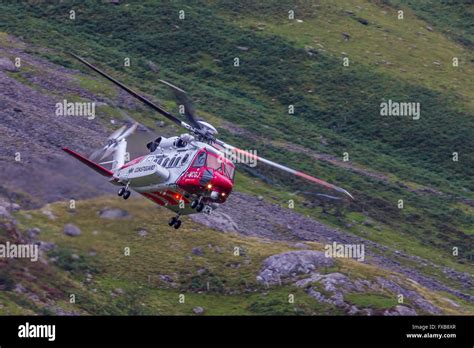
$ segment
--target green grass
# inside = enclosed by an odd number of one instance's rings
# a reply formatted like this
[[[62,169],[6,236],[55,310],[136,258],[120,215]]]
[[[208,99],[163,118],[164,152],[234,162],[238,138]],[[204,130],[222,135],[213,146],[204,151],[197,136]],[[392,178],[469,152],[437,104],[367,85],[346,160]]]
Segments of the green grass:
[[[104,81],[99,79],[95,79],[80,75],[75,75],[78,81],[78,85],[82,88],[86,89],[91,92],[98,96],[106,96],[114,99],[117,97],[117,93],[116,89],[112,87],[110,83]]]
[[[385,0],[385,2],[402,9],[410,9],[420,18],[431,24],[436,29],[442,32],[468,48],[472,48],[474,41],[473,17],[474,11],[472,4],[468,1],[440,1],[426,0],[422,1],[408,0]],[[381,2],[380,0],[374,2]]]
[[[344,298],[354,305],[360,307],[368,307],[374,309],[390,309],[398,304],[397,300],[395,296],[382,295],[378,294],[364,293],[349,293]]]

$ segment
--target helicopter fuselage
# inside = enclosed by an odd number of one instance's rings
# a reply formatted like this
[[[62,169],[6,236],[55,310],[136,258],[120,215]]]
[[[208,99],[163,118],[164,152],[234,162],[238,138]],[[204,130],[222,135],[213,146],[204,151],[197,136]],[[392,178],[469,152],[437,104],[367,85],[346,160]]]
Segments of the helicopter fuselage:
[[[193,140],[188,143],[180,142],[180,136],[170,138],[161,138],[160,144],[149,154],[134,159],[115,170],[110,180],[114,184],[124,186],[137,192],[156,203],[175,211],[180,211],[182,215],[196,212],[189,204],[193,199],[203,203],[209,208],[214,208],[219,204],[224,203],[233,189],[234,164],[209,144]]]

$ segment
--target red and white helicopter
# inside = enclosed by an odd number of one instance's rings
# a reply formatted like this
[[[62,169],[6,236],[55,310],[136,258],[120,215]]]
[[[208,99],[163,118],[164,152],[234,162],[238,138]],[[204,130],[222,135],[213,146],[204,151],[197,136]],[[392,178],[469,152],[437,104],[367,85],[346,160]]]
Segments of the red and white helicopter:
[[[178,100],[184,107],[184,113],[189,123],[182,121],[177,117],[131,89],[75,54],[70,54],[75,58],[173,122],[185,128],[188,133],[168,138],[160,137],[147,144],[149,153],[125,163],[127,143],[126,138],[134,132],[138,124],[136,123],[128,129],[124,126],[112,134],[104,147],[96,151],[88,158],[66,147],[62,149],[69,154],[109,179],[112,184],[121,186],[117,194],[125,199],[129,198],[132,190],[137,192],[156,203],[168,208],[177,214],[169,220],[169,225],[177,229],[181,226],[180,215],[204,212],[209,213],[219,205],[226,201],[233,190],[235,165],[229,158],[228,153],[244,155],[271,166],[323,186],[328,189],[341,193],[348,197],[353,198],[346,190],[304,173],[266,159],[235,147],[216,138],[217,130],[207,122],[197,120],[193,107],[184,91],[166,81],[160,80],[172,88]],[[112,166],[110,170],[95,162],[95,158],[101,160],[113,154]]]

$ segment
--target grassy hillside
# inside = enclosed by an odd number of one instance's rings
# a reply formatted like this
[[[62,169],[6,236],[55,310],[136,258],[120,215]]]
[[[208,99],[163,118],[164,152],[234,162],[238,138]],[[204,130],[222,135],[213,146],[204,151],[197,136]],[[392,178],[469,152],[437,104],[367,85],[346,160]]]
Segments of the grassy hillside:
[[[198,1],[191,5],[184,1],[160,3],[149,1],[121,1],[119,6],[93,1],[68,1],[53,5],[30,2],[0,4],[0,31],[23,37],[30,53],[42,56],[58,64],[91,74],[64,54],[71,49],[129,84],[152,96],[174,111],[176,107],[165,88],[155,82],[159,78],[167,79],[184,88],[193,96],[199,114],[217,126],[224,140],[247,149],[258,149],[260,155],[315,175],[345,188],[356,197],[356,201],[345,208],[342,215],[326,214],[313,207],[315,187],[260,166],[237,177],[237,189],[285,206],[294,198],[297,211],[335,227],[472,275],[474,240],[474,166],[472,152],[474,145],[474,98],[471,5],[466,2],[413,1],[409,0],[305,1]],[[380,103],[389,100],[421,103],[421,119],[380,116]],[[83,75],[76,83],[101,97],[114,101],[118,94],[106,81]],[[126,112],[152,128],[159,116],[143,108],[132,107]],[[106,124],[111,117],[118,118],[118,109],[113,104],[99,107],[100,117]],[[42,74],[26,62],[25,68],[10,77],[29,83],[28,74]],[[235,304],[243,313],[255,298],[243,301],[240,297]],[[418,264],[412,265],[445,281],[440,271],[428,271]],[[159,74],[150,70],[149,61],[159,66]],[[397,19],[397,10],[404,9],[404,20]],[[131,67],[122,66],[125,57],[131,58]],[[288,10],[295,10],[295,20],[288,19]],[[459,58],[459,67],[452,67],[452,57]],[[349,153],[350,162],[342,162],[343,152]],[[295,106],[295,115],[288,115],[289,104]],[[460,248],[459,256],[452,256],[453,247]],[[452,161],[453,152],[459,153],[459,162]],[[69,19],[70,10],[75,10],[76,20]],[[343,67],[343,57],[349,58],[349,67]],[[405,202],[402,210],[397,205],[401,198]],[[240,61],[240,67],[233,66],[236,56]],[[166,132],[182,131],[170,126]],[[208,235],[200,226],[196,233]],[[176,250],[190,245],[175,244]],[[186,19],[178,19],[182,9]],[[178,263],[174,271],[187,265]],[[165,296],[176,296],[175,289]],[[372,227],[363,223],[370,218]],[[4,33],[0,42],[6,44]]]
[[[299,249],[286,242],[277,242],[214,231],[188,220],[178,232],[166,226],[168,212],[144,199],[135,198],[133,205],[106,196],[93,200],[81,201],[73,211],[64,203],[58,203],[39,210],[16,213],[20,230],[36,227],[41,229],[41,241],[57,245],[53,251],[46,252],[49,257],[49,264],[11,261],[1,269],[0,277],[8,290],[17,289],[20,283],[23,291],[4,291],[0,295],[1,314],[35,313],[42,314],[55,313],[58,307],[65,312],[87,314],[171,314],[192,315],[194,307],[203,307],[206,314],[222,315],[243,314],[276,314],[285,315],[344,314],[339,308],[316,301],[292,284],[267,287],[255,281],[263,259],[273,254]],[[350,260],[336,260],[336,264],[322,273],[339,272],[355,279],[372,281],[378,277],[389,277],[397,274]],[[386,289],[372,293],[353,293],[346,297],[355,305],[381,310],[397,306],[396,295]],[[418,291],[447,313],[465,314],[474,310],[470,304],[457,299],[464,306],[457,308],[446,302],[450,295],[431,291],[405,280],[400,280],[401,286]],[[130,215],[124,219],[107,220],[100,217],[98,211],[105,208],[126,209]],[[66,223],[73,223],[81,229],[81,235],[76,237],[65,236],[62,229]],[[12,240],[11,232],[2,225],[0,241]],[[322,251],[322,244],[308,242],[308,248]],[[288,294],[294,294],[295,303],[288,303]],[[70,294],[75,294],[76,303],[70,304]],[[235,246],[242,250],[239,257],[234,254]],[[179,302],[179,294],[185,294],[184,304]],[[124,248],[130,248],[129,256],[125,255]],[[197,248],[203,252],[198,255],[192,250]]]
[[[404,0],[375,0],[379,3],[388,3],[403,9],[408,8],[414,11],[417,16],[431,24],[440,31],[453,38],[463,45],[472,49],[474,44],[474,20],[473,16],[474,12],[474,8],[471,1],[467,0],[451,1],[447,0],[441,1],[426,1]]]

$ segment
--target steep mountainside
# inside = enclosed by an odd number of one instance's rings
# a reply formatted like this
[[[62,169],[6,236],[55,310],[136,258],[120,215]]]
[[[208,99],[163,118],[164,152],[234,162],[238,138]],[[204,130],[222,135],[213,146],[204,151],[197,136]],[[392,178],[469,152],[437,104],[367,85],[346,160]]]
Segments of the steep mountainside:
[[[0,313],[113,314],[189,314],[202,312],[212,314],[474,314],[472,282],[474,249],[474,166],[472,152],[474,145],[474,97],[472,39],[472,4],[428,1],[426,6],[410,0],[337,1],[193,2],[120,1],[118,5],[93,1],[68,1],[53,5],[30,2],[0,4],[0,187],[1,241],[41,241],[42,261],[32,264],[10,260],[0,263]],[[156,134],[173,135],[183,131],[168,123],[102,79],[90,74],[65,54],[74,51],[176,112],[176,104],[156,79],[165,78],[186,89],[194,99],[199,115],[219,128],[222,138],[243,148],[257,149],[262,156],[313,174],[347,189],[357,200],[347,205],[320,207],[317,188],[260,165],[252,169],[239,166],[235,193],[226,205],[209,216],[188,217],[179,233],[165,225],[170,213],[134,196],[126,203],[108,195],[115,192],[99,175],[62,154],[59,147],[66,145],[86,154],[103,143],[108,133],[134,118]],[[364,244],[367,256],[363,262],[338,258],[328,265],[318,258],[326,243]],[[96,118],[55,116],[55,104],[64,100],[97,102]],[[389,100],[420,103],[420,118],[381,116],[380,104]],[[81,235],[74,237],[63,234],[67,223],[79,227]],[[118,216],[106,220],[99,211],[119,209]],[[179,293],[190,297],[183,306],[177,306]],[[68,303],[71,292],[81,299],[75,304]],[[138,132],[141,139],[153,136],[143,129]],[[67,208],[71,199],[79,200],[75,209]],[[131,247],[131,256],[123,256],[125,247]],[[289,294],[295,295],[295,303],[288,303]],[[127,57],[132,65],[123,66]],[[234,255],[236,246],[243,253]],[[20,58],[20,68],[13,65]]]

